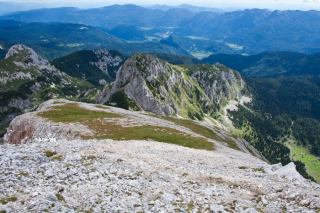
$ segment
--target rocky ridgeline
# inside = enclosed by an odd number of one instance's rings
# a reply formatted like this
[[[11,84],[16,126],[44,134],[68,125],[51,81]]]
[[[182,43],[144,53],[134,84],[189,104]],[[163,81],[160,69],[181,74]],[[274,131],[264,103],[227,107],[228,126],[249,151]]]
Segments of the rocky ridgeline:
[[[29,129],[33,135],[24,138],[24,143],[17,145],[7,143],[1,145],[0,158],[0,209],[9,212],[82,212],[86,211],[97,212],[211,212],[318,212],[320,207],[320,185],[305,179],[298,174],[293,163],[283,167],[279,164],[271,165],[247,153],[231,149],[215,141],[216,150],[210,151],[195,149],[153,141],[145,141],[129,140],[117,141],[109,139],[103,140],[86,140],[71,138],[71,134],[59,137],[59,131],[68,127],[83,132],[85,127],[67,123],[54,124],[43,118],[35,121],[29,119],[55,105],[72,102],[60,100],[46,102],[40,106],[37,112],[27,113],[14,119],[6,136],[7,141],[21,130],[15,129],[25,117],[25,123],[21,124],[25,129]],[[149,125],[175,127],[172,122],[148,116],[140,112],[135,112],[109,107],[101,110],[105,110],[126,116],[117,121],[125,125]],[[94,105],[86,104],[79,105],[89,110],[98,110]],[[192,131],[176,125],[178,131]]]
[[[227,68],[222,65],[215,66],[207,65],[201,65],[192,67],[178,66],[174,66],[155,57],[147,54],[135,53],[122,65],[117,73],[116,80],[111,87],[107,87],[97,95],[96,101],[102,104],[108,102],[114,94],[120,91],[124,91],[128,98],[132,99],[140,110],[150,111],[159,115],[165,115],[169,116],[175,114],[185,117],[193,117],[189,114],[196,112],[199,114],[209,114],[221,110],[222,100],[229,100],[240,99],[243,94],[241,92],[244,86],[244,83],[239,73]]]
[[[25,68],[29,68],[32,66],[46,66],[46,69],[49,63],[49,62],[41,57],[32,49],[21,44],[19,45],[15,45],[11,47],[5,57],[5,59],[19,55],[19,56],[16,61],[14,61],[15,64],[21,67]]]

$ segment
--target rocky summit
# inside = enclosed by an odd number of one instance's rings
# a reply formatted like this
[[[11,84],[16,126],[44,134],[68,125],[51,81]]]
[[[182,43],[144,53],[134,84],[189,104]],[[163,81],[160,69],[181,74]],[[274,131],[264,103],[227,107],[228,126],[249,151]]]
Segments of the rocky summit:
[[[119,96],[125,96],[125,98],[130,99],[134,104],[127,108],[136,108],[140,110],[150,111],[156,114],[170,116],[176,114],[183,117],[202,120],[205,114],[212,115],[221,110],[223,105],[230,100],[240,99],[244,95],[246,91],[244,87],[245,83],[242,79],[239,73],[220,64],[212,65],[207,64],[188,66],[179,66],[170,64],[155,57],[147,54],[135,53],[122,65],[117,73],[115,83],[106,87],[97,95],[96,100],[98,103],[105,104],[103,103],[119,106]]]
[[[271,165],[257,157],[259,153],[240,139],[213,126],[200,122],[154,115],[150,113],[137,112],[111,107],[73,102],[60,99],[48,101],[39,106],[38,110],[17,117],[12,121],[4,138],[5,142],[1,147],[0,156],[0,210],[4,212],[177,212],[318,212],[320,207],[320,186],[298,175],[293,162],[283,167],[279,164]],[[173,142],[182,141],[180,145]],[[79,113],[75,117],[74,112]]]

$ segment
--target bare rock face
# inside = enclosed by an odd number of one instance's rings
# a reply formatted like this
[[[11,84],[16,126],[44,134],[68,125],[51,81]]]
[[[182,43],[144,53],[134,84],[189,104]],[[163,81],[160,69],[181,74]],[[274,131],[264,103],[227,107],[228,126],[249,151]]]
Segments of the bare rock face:
[[[241,99],[242,95],[241,93],[241,89],[244,85],[244,82],[239,74],[232,70],[227,68],[227,70],[222,71],[215,74],[208,72],[194,72],[193,75],[197,80],[199,84],[203,89],[211,101],[217,101],[220,105],[222,102],[223,97],[228,100]],[[224,65],[213,65],[218,69]]]
[[[156,96],[151,89],[154,89],[146,84],[151,84],[157,82],[157,78],[159,78],[165,75],[169,74],[168,79],[168,87],[170,88],[173,84],[182,80],[181,75],[178,76],[176,72],[169,73],[169,64],[160,61],[160,60],[149,55],[145,55],[138,53],[136,53],[124,63],[119,70],[115,81],[111,90],[107,89],[105,90],[98,96],[97,101],[100,103],[104,103],[109,100],[110,96],[115,93],[123,90],[128,97],[134,100],[137,105],[141,110],[150,111],[160,115],[171,115],[174,113],[180,114],[176,107],[172,98],[168,94],[168,93],[165,89],[162,96],[167,96],[164,100],[160,100]],[[157,95],[161,95],[160,93]]]
[[[23,56],[24,60],[20,60],[16,62],[15,61],[16,65],[20,66],[24,68],[28,68],[32,66],[35,66],[48,65],[49,62],[40,56],[32,49],[21,44],[19,45],[15,45],[10,48],[7,53],[5,58],[8,58],[17,55],[21,55],[20,57],[22,58]]]
[[[15,99],[11,99],[9,103],[9,106],[21,109],[23,109],[29,106],[31,105],[29,104],[31,104],[29,99],[24,100],[21,98],[13,98]]]
[[[119,67],[121,64],[125,59],[125,57],[123,56],[117,55],[113,56],[113,55],[109,50],[105,49],[96,49],[98,50],[93,50],[93,51],[96,55],[98,59],[98,61],[96,62],[91,62],[91,63],[99,68],[105,75],[109,75],[108,69],[109,71],[110,67]]]
[[[124,91],[128,98],[133,100],[140,110],[150,111],[159,115],[165,115],[169,116],[173,114],[183,115],[185,117],[193,117],[193,114],[203,116],[203,113],[209,114],[221,110],[220,106],[222,103],[223,99],[228,100],[237,99],[242,97],[241,90],[244,85],[240,75],[234,71],[223,67],[214,67],[210,65],[189,66],[175,66],[161,60],[153,56],[139,53],[136,53],[123,64],[117,73],[116,80],[111,88],[107,87],[97,96],[96,101],[102,104],[108,102],[114,94],[120,91]]]

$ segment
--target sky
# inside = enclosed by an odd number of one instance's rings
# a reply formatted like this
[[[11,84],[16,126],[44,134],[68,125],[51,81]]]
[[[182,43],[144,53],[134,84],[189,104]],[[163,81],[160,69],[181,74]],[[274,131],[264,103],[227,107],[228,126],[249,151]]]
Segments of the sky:
[[[84,8],[95,7],[99,7],[106,6],[114,4],[134,4],[142,6],[149,6],[157,4],[164,4],[168,5],[175,6],[182,4],[189,4],[197,6],[202,6],[220,8],[241,8],[239,9],[248,8],[265,8],[273,10],[275,9],[286,10],[288,9],[309,10],[313,9],[320,10],[320,0],[173,0],[175,1],[169,0],[89,0],[70,0],[62,1],[58,2],[57,0],[28,0],[30,1],[22,0],[0,0],[0,2],[5,2],[36,3],[45,4],[53,6],[74,6]]]

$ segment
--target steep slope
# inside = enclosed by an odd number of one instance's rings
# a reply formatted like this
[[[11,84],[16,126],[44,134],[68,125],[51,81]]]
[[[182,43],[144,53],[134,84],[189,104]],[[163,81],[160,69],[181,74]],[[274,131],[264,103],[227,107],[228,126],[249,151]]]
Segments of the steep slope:
[[[242,95],[244,84],[239,73],[221,65],[213,66],[207,64],[187,66],[175,66],[161,60],[153,56],[139,53],[136,53],[131,57],[122,65],[117,74],[116,80],[112,86],[107,86],[97,97],[98,103],[103,103],[116,104],[119,95],[126,96],[134,102],[138,109],[152,112],[161,115],[165,115],[169,116],[174,114],[197,119],[202,120],[205,114],[213,115],[218,111],[222,109],[222,105],[226,104],[229,100],[240,99]]]
[[[51,62],[56,68],[64,72],[73,77],[82,78],[86,80],[96,86],[104,85],[111,82],[115,80],[117,72],[119,68],[124,62],[126,60],[126,56],[119,52],[113,50],[109,51],[106,49],[99,49],[97,50],[86,50],[78,51],[67,56],[60,58],[56,59]]]
[[[71,102],[61,100],[50,100],[39,107],[38,111],[25,114],[14,119],[10,125],[10,130],[6,137],[9,142],[24,142],[20,145],[5,144],[1,145],[0,160],[0,186],[2,193],[0,210],[22,212],[26,210],[43,212],[74,211],[105,211],[109,212],[122,211],[136,212],[141,211],[159,212],[189,211],[222,211],[279,212],[300,210],[304,212],[315,212],[320,208],[319,185],[304,179],[296,171],[293,163],[284,167],[279,164],[271,165],[249,154],[228,148],[215,140],[211,140],[195,133],[190,129],[162,119],[153,117],[145,113],[129,111],[117,108]],[[190,148],[190,144],[197,144],[208,143],[215,146],[214,150],[198,146]],[[181,144],[168,144],[173,137],[181,138]],[[87,135],[87,140],[76,139],[80,134]],[[72,115],[74,109],[81,110],[82,114]],[[217,134],[226,136],[231,133],[215,131]],[[142,126],[150,131],[143,131]],[[152,138],[147,136],[151,131]],[[211,125],[210,132],[214,129]]]
[[[0,61],[0,105],[1,115],[0,119],[1,131],[1,135],[3,135],[5,131],[4,129],[9,121],[10,121],[16,116],[22,113],[34,110],[42,102],[51,98],[62,97],[66,97],[73,99],[83,93],[88,89],[94,86],[83,80],[73,78],[58,70],[47,61],[41,57],[31,49],[23,45],[15,45],[9,49],[5,59]]]

